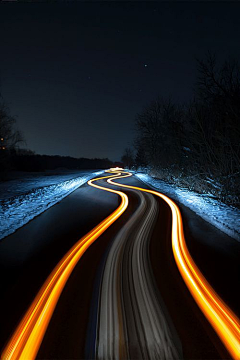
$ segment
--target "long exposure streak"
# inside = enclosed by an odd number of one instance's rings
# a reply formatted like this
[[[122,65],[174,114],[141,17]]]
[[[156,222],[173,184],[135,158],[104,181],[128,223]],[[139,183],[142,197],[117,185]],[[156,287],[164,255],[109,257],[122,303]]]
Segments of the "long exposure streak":
[[[108,178],[108,183],[127,188],[139,190],[153,194],[161,198],[168,203],[172,212],[172,247],[176,263],[181,274],[187,286],[198,305],[207,318],[234,359],[240,359],[240,354],[239,339],[240,331],[237,317],[216,293],[204,277],[194,262],[188,251],[184,237],[183,226],[180,210],[174,202],[166,196],[156,191],[121,184],[111,180],[131,176],[131,173],[123,172],[119,168],[108,170],[112,175],[91,180],[87,183],[94,187],[117,194],[121,197],[121,204],[115,211],[74,245],[54,269],[44,284],[27,312],[20,323],[5,349],[2,355],[2,359],[21,359],[23,360],[35,358],[58,300],[61,293],[73,269],[83,254],[87,249],[113,222],[117,220],[126,209],[128,205],[128,196],[124,193],[94,184],[95,181]]]
[[[187,286],[198,305],[206,317],[213,327],[233,358],[239,360],[240,358],[240,334],[239,319],[216,293],[214,290],[204,277],[196,265],[188,251],[184,235],[182,219],[180,211],[177,205],[170,199],[166,196],[156,191],[121,184],[116,182],[111,179],[106,180],[113,185],[139,190],[153,194],[161,198],[168,203],[172,212],[172,247],[176,263],[181,274]],[[115,178],[121,178],[121,176],[117,176]]]
[[[62,291],[69,277],[78,261],[90,245],[125,211],[128,205],[128,199],[127,195],[119,191],[105,188],[92,183],[95,181],[111,177],[109,176],[99,178],[88,181],[88,184],[93,186],[119,195],[122,201],[118,208],[109,216],[76,243],[58,264],[45,282],[25,315],[16,330],[3,352],[1,359],[8,360],[15,360],[19,359],[23,360],[35,358],[42,341],[52,315]],[[126,174],[124,177],[132,175]]]

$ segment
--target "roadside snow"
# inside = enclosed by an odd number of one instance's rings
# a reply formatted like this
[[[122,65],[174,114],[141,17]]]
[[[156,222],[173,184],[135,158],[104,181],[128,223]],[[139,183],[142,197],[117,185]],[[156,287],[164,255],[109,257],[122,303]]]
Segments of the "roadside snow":
[[[65,197],[92,178],[104,172],[102,170],[97,172],[87,172],[81,173],[81,177],[74,174],[55,175],[50,179],[45,179],[47,177],[31,178],[31,181],[17,180],[9,183],[9,192],[2,197],[0,201],[0,227],[1,231],[0,236],[0,240],[14,232],[20,227],[27,223],[35,217],[63,199]],[[2,189],[0,188],[0,194]]]
[[[13,197],[27,193],[34,189],[46,186],[53,185],[64,182],[64,181],[71,180],[77,177],[81,177],[89,174],[89,171],[83,170],[69,170],[50,170],[43,172],[38,173],[24,172],[12,172],[9,176],[9,180],[4,182],[0,182],[0,200],[4,200],[8,198]]]
[[[145,183],[153,187],[164,194],[188,207],[198,215],[219,229],[224,232],[238,241],[240,241],[240,225],[239,221],[240,217],[240,211],[233,207],[227,205],[220,202],[215,199],[211,198],[211,195],[204,194],[200,194],[187,190],[183,188],[177,188],[172,185],[165,182],[161,180],[153,178],[145,173],[140,173],[134,172],[135,176],[137,177]]]

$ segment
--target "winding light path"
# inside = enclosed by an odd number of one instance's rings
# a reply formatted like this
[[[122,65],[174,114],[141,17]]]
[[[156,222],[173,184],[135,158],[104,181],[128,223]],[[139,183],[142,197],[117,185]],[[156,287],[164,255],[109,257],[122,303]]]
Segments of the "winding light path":
[[[126,209],[128,205],[128,198],[126,194],[122,192],[97,185],[95,182],[99,180],[108,178],[108,183],[127,188],[141,191],[155,195],[167,202],[171,209],[172,213],[172,246],[175,259],[179,270],[190,292],[200,308],[219,336],[233,358],[240,359],[240,349],[239,340],[240,332],[238,320],[236,316],[216,293],[201,273],[188,252],[184,236],[182,220],[180,211],[176,204],[166,196],[158,192],[137,187],[120,184],[112,180],[116,179],[131,176],[131,173],[123,172],[117,168],[109,171],[114,174],[108,176],[90,180],[88,184],[94,187],[117,194],[121,197],[121,203],[115,211],[74,245],[54,269],[40,290],[29,309],[18,326],[9,342],[4,350],[1,358],[5,360],[19,359],[26,360],[35,358],[59,298],[64,287],[75,266],[88,247],[114,222],[119,218]]]
[[[19,359],[24,360],[35,359],[36,356],[53,313],[59,298],[64,287],[75,266],[86,250],[112,223],[116,221],[126,209],[128,205],[128,199],[127,195],[119,191],[106,188],[93,184],[93,181],[109,178],[109,176],[94,179],[89,181],[88,184],[95,187],[117,194],[121,197],[121,204],[115,211],[75,244],[58,264],[45,282],[25,315],[15,331],[13,335],[3,352],[1,358],[5,360],[15,360]],[[132,175],[130,174],[125,174],[124,177]]]
[[[152,232],[157,221],[158,213],[158,203],[156,197],[147,193],[131,190],[139,199],[137,208],[122,227],[113,240],[104,265],[98,299],[98,311],[91,323],[96,324],[96,332],[92,332],[92,354],[86,358],[101,359],[136,359],[141,360],[182,359],[181,344],[173,330],[173,323],[169,327],[170,319],[160,299],[153,276],[149,253],[149,248]]]
[[[123,187],[143,191],[158,196],[168,203],[172,212],[172,247],[176,263],[181,274],[190,292],[207,319],[211,324],[229,352],[234,359],[239,360],[240,358],[240,332],[239,319],[224,302],[218,295],[207,281],[193,260],[188,251],[184,235],[182,219],[180,211],[177,205],[170,199],[166,196],[156,191],[120,184],[122,183],[117,183],[111,179],[108,179],[107,182],[113,185],[117,185]],[[115,178],[121,178],[121,176],[117,176]]]

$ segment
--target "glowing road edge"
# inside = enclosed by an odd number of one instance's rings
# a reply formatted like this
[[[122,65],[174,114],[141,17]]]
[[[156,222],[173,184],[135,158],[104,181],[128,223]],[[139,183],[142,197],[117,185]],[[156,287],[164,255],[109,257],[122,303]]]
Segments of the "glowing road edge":
[[[234,359],[240,359],[240,350],[239,339],[240,331],[237,317],[215,292],[201,273],[188,252],[184,236],[182,220],[180,211],[176,204],[166,196],[158,192],[137,187],[120,184],[113,181],[112,178],[117,179],[133,175],[127,172],[122,172],[120,168],[109,169],[112,175],[90,180],[88,184],[94,187],[117,194],[121,197],[121,203],[116,210],[75,244],[58,264],[45,282],[5,348],[2,355],[1,359],[34,359],[36,356],[55,308],[58,300],[65,285],[76,264],[87,249],[111,224],[119,218],[126,209],[128,205],[128,198],[126,194],[122,192],[97,185],[92,182],[112,177],[106,181],[110,184],[151,193],[161,198],[168,203],[172,212],[172,246],[175,260],[179,270],[187,286],[198,305],[207,318]]]
[[[25,360],[35,359],[53,313],[59,298],[65,285],[75,266],[86,250],[109,226],[119,218],[126,209],[128,205],[128,198],[126,194],[115,190],[102,187],[92,183],[96,181],[114,176],[113,174],[105,177],[96,178],[88,181],[88,184],[94,187],[117,194],[121,197],[121,203],[115,211],[111,214],[92,230],[78,241],[67,253],[54,269],[43,285],[9,341],[2,354],[1,359],[8,360],[14,360],[18,359]],[[132,175],[127,173],[124,177]]]
[[[217,294],[205,278],[193,260],[188,251],[184,235],[182,218],[178,206],[168,197],[154,190],[149,190],[138,187],[120,184],[108,178],[107,182],[113,185],[116,185],[127,188],[134,189],[150,193],[163,199],[170,206],[172,213],[172,247],[175,260],[184,281],[196,302],[210,323],[233,358],[233,359],[240,360],[240,333],[239,320],[238,318]],[[122,178],[118,176],[113,179]]]

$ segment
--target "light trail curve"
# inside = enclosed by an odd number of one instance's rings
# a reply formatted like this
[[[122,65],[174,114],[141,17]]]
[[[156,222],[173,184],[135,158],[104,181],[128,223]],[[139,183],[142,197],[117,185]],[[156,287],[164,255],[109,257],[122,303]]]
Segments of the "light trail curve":
[[[78,241],[67,253],[57,265],[49,276],[36,296],[30,307],[19,324],[5,348],[1,356],[2,360],[18,360],[35,359],[47,328],[62,291],[68,279],[77,263],[89,246],[114,222],[119,218],[126,209],[128,205],[128,198],[126,194],[120,191],[104,188],[93,183],[99,180],[122,175],[116,171],[114,174],[103,177],[90,180],[88,184],[97,188],[117,194],[121,197],[121,203],[117,209],[92,230]],[[123,177],[131,176],[131,174],[124,173]]]
[[[99,295],[98,320],[93,321],[96,325],[97,329],[95,343],[95,353],[90,357],[97,359],[140,359],[144,360],[175,359],[182,358],[181,346],[173,327],[169,317],[157,291],[149,258],[149,245],[152,231],[157,220],[158,210],[158,203],[153,195],[131,190],[140,200],[137,209],[120,230],[114,240],[108,253],[102,277]]]
[[[34,359],[36,355],[43,338],[49,322],[63,288],[73,269],[87,248],[125,211],[128,205],[128,197],[124,193],[94,184],[93,182],[102,179],[98,178],[87,182],[91,185],[102,190],[118,194],[122,200],[120,205],[114,212],[91,231],[76,243],[59,263],[48,278],[39,292],[2,353],[2,359]],[[239,322],[236,316],[216,293],[201,273],[188,252],[184,236],[183,227],[180,211],[176,204],[166,196],[155,191],[116,183],[108,178],[113,177],[118,178],[130,176],[133,174],[124,172],[124,176],[118,171],[113,174],[103,178],[107,178],[110,184],[132,189],[148,192],[161,198],[168,203],[172,212],[172,246],[175,260],[179,270],[190,292],[202,311],[205,315],[234,359],[239,359],[240,355],[239,342]]]
[[[203,275],[195,263],[190,254],[187,247],[184,235],[183,224],[180,211],[177,205],[169,198],[167,196],[156,191],[128,185],[122,184],[108,178],[107,182],[113,185],[117,185],[125,188],[138,190],[155,195],[161,198],[170,206],[172,213],[172,247],[175,260],[184,281],[196,302],[204,314],[233,358],[234,359],[239,360],[240,356],[240,332],[239,319],[214,290]],[[114,180],[121,177],[120,176],[116,176]]]

